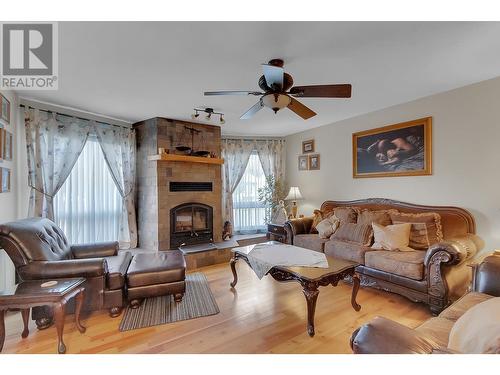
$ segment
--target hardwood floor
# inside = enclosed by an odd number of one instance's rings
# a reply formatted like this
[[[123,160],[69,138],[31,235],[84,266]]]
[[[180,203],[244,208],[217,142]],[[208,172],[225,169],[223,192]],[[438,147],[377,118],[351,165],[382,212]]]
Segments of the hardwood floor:
[[[122,317],[111,319],[105,311],[93,313],[82,321],[87,327],[86,333],[80,334],[76,328],[73,314],[66,318],[64,337],[68,353],[350,353],[349,340],[351,333],[360,325],[378,315],[388,317],[413,328],[431,316],[426,307],[396,295],[363,287],[359,291],[357,300],[362,306],[361,311],[355,312],[350,305],[351,285],[341,283],[335,288],[330,286],[320,288],[316,312],[316,335],[311,339],[306,332],[306,304],[299,283],[279,283],[266,276],[260,281],[245,263],[237,264],[239,280],[234,293],[230,290],[229,283],[233,278],[228,264],[222,264],[200,269],[207,277],[221,312],[217,315],[125,332],[119,332],[118,327]],[[41,331],[37,330],[34,322],[30,321],[30,336],[21,340],[22,322],[20,313],[13,313],[6,317],[6,340],[2,353],[56,353],[56,331],[54,327]]]

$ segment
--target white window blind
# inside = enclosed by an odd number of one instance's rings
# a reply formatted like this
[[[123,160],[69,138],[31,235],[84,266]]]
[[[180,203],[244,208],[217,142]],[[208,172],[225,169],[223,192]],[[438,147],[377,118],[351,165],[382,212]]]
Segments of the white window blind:
[[[256,151],[250,157],[244,174],[233,195],[234,231],[241,233],[254,233],[266,230],[265,219],[265,205],[258,201],[258,189],[265,186],[265,175]]]
[[[99,144],[95,138],[89,138],[81,154],[70,175],[54,198],[54,213],[56,222],[66,235],[70,243],[75,244],[118,240],[122,209],[122,200],[109,171]]]

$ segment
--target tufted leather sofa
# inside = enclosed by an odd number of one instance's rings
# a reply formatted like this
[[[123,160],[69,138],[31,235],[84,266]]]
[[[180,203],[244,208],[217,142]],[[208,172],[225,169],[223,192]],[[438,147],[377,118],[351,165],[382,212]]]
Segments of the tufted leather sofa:
[[[29,218],[0,225],[0,247],[6,251],[15,266],[18,277],[22,280],[40,280],[76,277],[86,277],[84,310],[88,311],[108,308],[112,317],[120,315],[124,302],[124,291],[126,270],[133,256],[127,252],[118,255],[118,242],[110,242],[80,245],[70,245],[62,230],[51,220],[44,218]],[[33,308],[33,316],[39,328],[44,328],[51,324],[52,318],[52,312],[46,308]]]

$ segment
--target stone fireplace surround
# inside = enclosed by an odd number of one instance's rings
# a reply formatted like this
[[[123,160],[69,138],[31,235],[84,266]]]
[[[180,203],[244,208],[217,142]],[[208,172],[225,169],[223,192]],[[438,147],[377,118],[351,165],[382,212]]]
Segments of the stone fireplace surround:
[[[222,165],[173,161],[151,161],[147,158],[158,153],[158,148],[164,148],[171,153],[177,153],[175,147],[186,141],[185,126],[192,127],[202,132],[203,144],[200,137],[195,137],[195,148],[206,150],[220,157],[221,153],[221,134],[220,127],[211,125],[200,124],[157,117],[134,124],[137,135],[137,208],[139,248],[150,250],[168,250],[175,245],[171,243],[171,211],[176,207],[190,203],[197,203],[209,206],[212,212],[212,236],[214,242],[222,241]],[[170,182],[190,182],[203,183],[208,186],[211,182],[211,190],[199,191],[180,191],[171,188]],[[197,238],[194,234],[193,243],[197,242]]]

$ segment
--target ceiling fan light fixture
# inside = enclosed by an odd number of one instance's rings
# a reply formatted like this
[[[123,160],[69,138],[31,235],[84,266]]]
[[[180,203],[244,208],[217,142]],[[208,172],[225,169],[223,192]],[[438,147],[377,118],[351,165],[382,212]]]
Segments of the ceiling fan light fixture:
[[[220,116],[220,124],[225,124],[225,121],[222,114]]]
[[[276,113],[277,111],[286,107],[290,104],[291,100],[291,99],[288,95],[276,93],[272,93],[266,95],[262,97],[262,104],[267,107],[270,108]]]
[[[208,113],[205,117],[206,120],[210,121],[211,119],[211,113]]]
[[[197,119],[195,118],[199,117],[199,115],[198,111],[195,110],[195,113],[191,115],[192,119]]]

